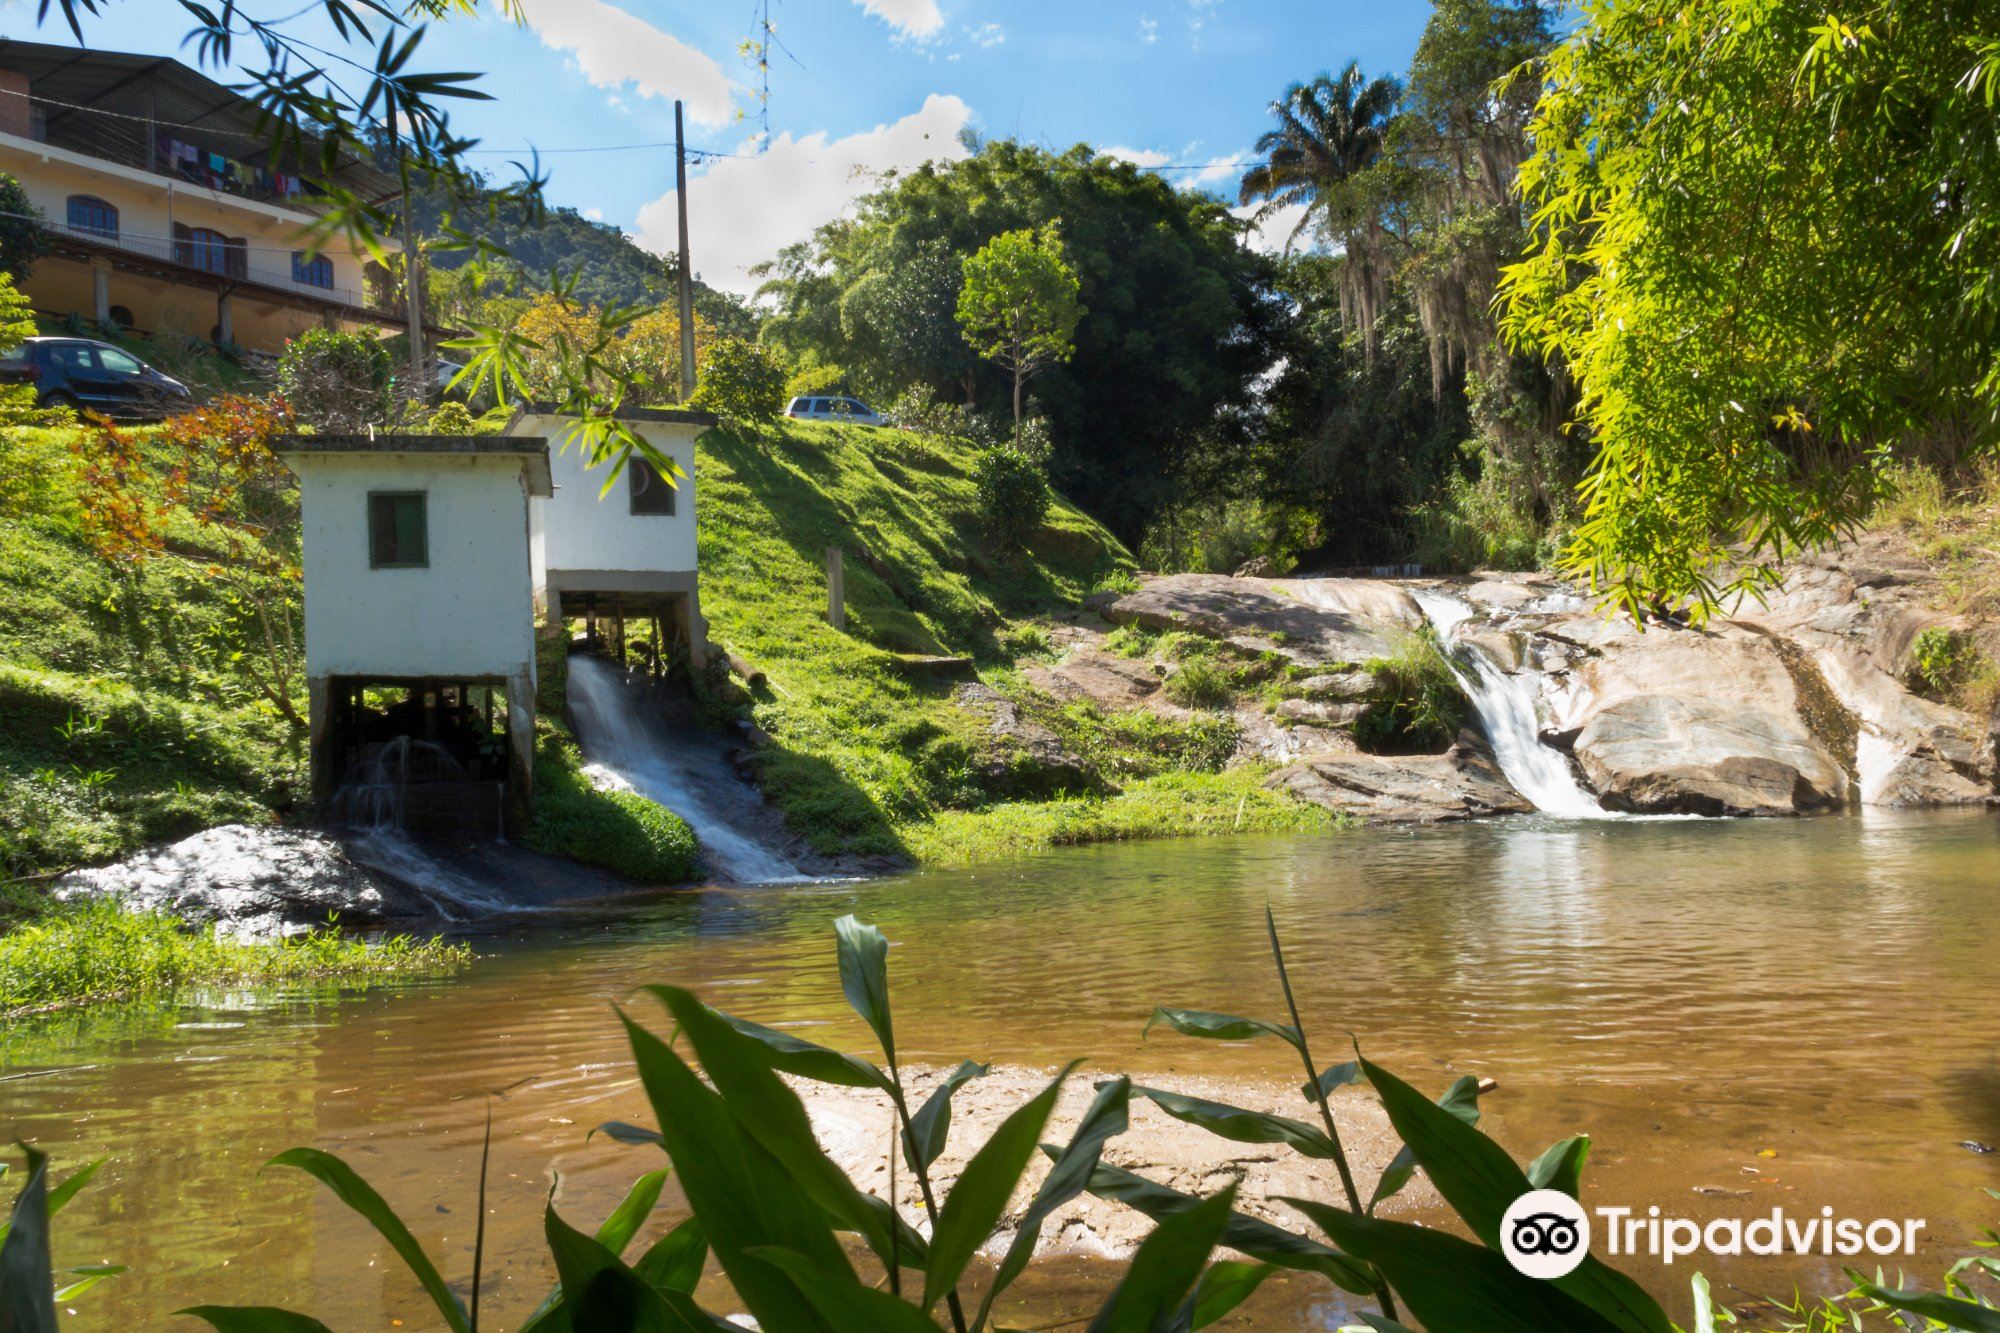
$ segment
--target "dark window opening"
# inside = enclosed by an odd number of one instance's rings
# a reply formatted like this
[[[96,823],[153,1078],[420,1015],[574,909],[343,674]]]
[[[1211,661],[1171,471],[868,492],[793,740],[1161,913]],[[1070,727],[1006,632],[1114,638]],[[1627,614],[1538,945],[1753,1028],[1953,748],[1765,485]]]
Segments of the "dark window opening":
[[[86,195],[71,195],[67,201],[67,222],[71,229],[110,239],[116,239],[119,233],[119,213],[116,207],[97,197]]]
[[[637,457],[628,459],[627,470],[631,514],[638,515],[671,516],[676,512],[676,490],[651,462]]]
[[[418,568],[428,566],[426,496],[425,492],[370,492],[368,500],[370,564],[372,568]]]
[[[308,259],[304,252],[293,252],[292,257],[292,280],[300,284],[330,289],[334,286],[333,266],[330,258],[322,255]]]
[[[197,227],[192,228],[174,223],[176,261],[208,273],[239,278],[247,277],[247,242],[240,238],[231,238],[213,229]]]

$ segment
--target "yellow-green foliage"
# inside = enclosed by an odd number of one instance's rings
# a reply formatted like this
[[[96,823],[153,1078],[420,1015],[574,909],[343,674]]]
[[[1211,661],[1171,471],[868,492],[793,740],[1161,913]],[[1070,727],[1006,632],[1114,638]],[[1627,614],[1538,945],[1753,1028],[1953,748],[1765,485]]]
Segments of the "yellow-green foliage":
[[[525,840],[529,848],[608,869],[636,882],[653,885],[680,883],[695,877],[698,860],[697,843],[689,824],[670,811],[633,792],[599,789],[580,770],[581,756],[567,734],[553,721],[542,719],[534,767],[535,799],[533,819]]]
[[[218,939],[213,927],[190,928],[167,913],[128,912],[114,902],[96,902],[58,908],[37,921],[0,936],[0,1019],[18,1011],[99,1000],[162,996],[193,986],[231,986],[433,973],[455,969],[471,961],[467,945],[398,937],[368,945],[327,928],[277,942],[251,944]]]

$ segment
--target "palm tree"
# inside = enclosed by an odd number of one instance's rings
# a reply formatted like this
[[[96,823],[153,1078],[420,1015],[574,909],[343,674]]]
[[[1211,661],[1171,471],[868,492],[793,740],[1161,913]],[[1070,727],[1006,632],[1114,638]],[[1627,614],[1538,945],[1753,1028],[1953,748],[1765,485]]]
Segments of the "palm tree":
[[[1366,79],[1356,62],[1350,61],[1337,77],[1321,74],[1308,82],[1292,84],[1269,108],[1278,125],[1260,137],[1254,148],[1262,160],[1244,174],[1241,182],[1240,203],[1262,202],[1259,221],[1285,206],[1302,206],[1304,211],[1288,239],[1288,244],[1330,209],[1332,187],[1370,166],[1383,151],[1385,131],[1402,93],[1396,80],[1385,78]]]

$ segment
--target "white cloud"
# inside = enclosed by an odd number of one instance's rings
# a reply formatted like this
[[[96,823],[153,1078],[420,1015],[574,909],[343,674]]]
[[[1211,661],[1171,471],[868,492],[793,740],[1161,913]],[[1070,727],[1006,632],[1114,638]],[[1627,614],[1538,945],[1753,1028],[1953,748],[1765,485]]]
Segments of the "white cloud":
[[[1159,21],[1150,17],[1141,17],[1139,21],[1139,31],[1142,44],[1150,45],[1159,42]]]
[[[1251,248],[1273,255],[1283,254],[1289,241],[1294,252],[1310,249],[1315,243],[1313,232],[1309,229],[1292,242],[1292,232],[1305,214],[1305,205],[1289,205],[1276,210],[1262,222],[1256,225],[1245,240]],[[1254,204],[1230,210],[1239,218],[1249,219],[1262,206]]]
[[[761,155],[715,159],[689,182],[690,247],[694,268],[710,285],[748,295],[760,284],[748,271],[847,211],[858,197],[877,188],[880,172],[892,168],[907,170],[929,159],[958,160],[968,155],[958,137],[971,118],[970,108],[957,97],[932,94],[920,110],[896,122],[836,140],[821,132],[800,138],[780,134]],[[670,192],[639,209],[635,237],[643,247],[663,254],[677,247],[676,197]]]
[[[932,38],[939,34],[944,25],[944,18],[936,0],[856,0],[864,10],[883,20],[903,35],[921,40]]]
[[[1097,151],[1102,155],[1127,161],[1142,168],[1158,167],[1168,163],[1171,159],[1167,153],[1151,149],[1135,149],[1122,146],[1098,146]]]
[[[582,210],[582,216],[588,220],[601,222],[604,218],[604,214],[602,209],[598,207],[589,207]]]
[[[967,35],[969,39],[979,46],[989,48],[1003,44],[1006,40],[1006,31],[998,22],[988,22],[970,30]]]
[[[1253,154],[1244,153],[1229,157],[1210,161],[1198,171],[1191,173],[1183,183],[1187,188],[1199,188],[1226,184],[1232,188],[1224,193],[1234,193],[1233,187],[1241,178],[1245,170],[1255,159]]]
[[[689,115],[700,124],[716,127],[730,122],[735,115],[734,90],[729,79],[715,59],[633,15],[601,0],[524,0],[527,22],[547,48],[572,53],[584,76],[597,88],[618,88],[630,85],[644,96],[685,101]]]

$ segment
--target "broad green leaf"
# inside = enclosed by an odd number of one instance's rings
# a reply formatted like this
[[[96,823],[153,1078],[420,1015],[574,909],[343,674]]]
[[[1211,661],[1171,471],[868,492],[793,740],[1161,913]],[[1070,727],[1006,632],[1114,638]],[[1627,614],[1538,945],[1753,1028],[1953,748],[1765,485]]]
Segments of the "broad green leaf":
[[[1854,1283],[1856,1292],[1880,1302],[1884,1305],[1932,1320],[1954,1329],[1970,1330],[1974,1333],[2000,1333],[2000,1311],[1944,1295],[1889,1288],[1868,1280],[1856,1271],[1847,1270],[1847,1275]]]
[[[968,1162],[940,1207],[931,1242],[931,1261],[925,1276],[923,1308],[929,1310],[958,1280],[974,1253],[990,1236],[1034,1152],[1072,1065],[1060,1072],[1043,1091],[1008,1116]]]
[[[1410,1315],[1432,1333],[1611,1333],[1620,1327],[1550,1283],[1521,1275],[1499,1253],[1438,1230],[1357,1215],[1310,1200],[1288,1198],[1281,1200],[1303,1212],[1345,1250],[1376,1265],[1408,1305]]]
[[[1158,1224],[1139,1247],[1120,1282],[1089,1326],[1088,1333],[1155,1333],[1181,1323],[1175,1317],[1197,1283],[1232,1214],[1237,1185],[1233,1183],[1223,1191]]]
[[[1162,1006],[1156,1009],[1142,1030],[1142,1041],[1155,1024],[1165,1023],[1181,1034],[1193,1037],[1230,1041],[1245,1041],[1266,1035],[1276,1036],[1298,1049],[1303,1041],[1296,1028],[1251,1018],[1203,1011],[1180,1009]]]
[[[1196,1330],[1209,1326],[1234,1311],[1260,1287],[1265,1280],[1278,1270],[1271,1264],[1228,1260],[1212,1263],[1203,1273],[1194,1294],[1190,1327]]]
[[[655,1290],[692,1293],[698,1284],[705,1266],[709,1249],[706,1234],[699,1219],[691,1216],[652,1244],[634,1266],[634,1270]]]
[[[1365,1210],[1372,1216],[1380,1203],[1400,1192],[1414,1176],[1418,1164],[1415,1155],[1407,1145],[1403,1145],[1382,1173]],[[1479,1117],[1477,1079],[1470,1076],[1460,1076],[1438,1101],[1438,1105],[1469,1125],[1475,1125]]]
[[[635,1181],[621,1202],[599,1227],[594,1238],[614,1255],[621,1254],[655,1208],[669,1173],[663,1170],[645,1174]]]
[[[895,1295],[866,1286],[852,1275],[828,1272],[799,1253],[768,1247],[759,1251],[759,1257],[789,1273],[831,1328],[847,1333],[937,1333],[938,1327],[927,1315]]]
[[[57,1288],[54,1294],[55,1301],[59,1303],[78,1297],[103,1281],[128,1271],[127,1265],[81,1265],[63,1271],[79,1280]]]
[[[1499,1145],[1449,1110],[1429,1101],[1395,1076],[1363,1058],[1363,1069],[1378,1092],[1393,1125],[1434,1185],[1479,1239],[1498,1255],[1500,1223],[1508,1205],[1532,1187],[1523,1171]],[[1551,1284],[1629,1333],[1669,1333],[1669,1324],[1659,1305],[1630,1279],[1593,1258]]]
[[[804,1040],[786,1032],[718,1011],[718,1016],[742,1034],[763,1043],[772,1053],[769,1063],[779,1071],[823,1083],[854,1087],[872,1087],[887,1091],[893,1087],[891,1080],[879,1069],[867,1061]]]
[[[272,1307],[254,1307],[200,1306],[177,1310],[175,1314],[201,1319],[220,1333],[332,1333],[326,1325],[314,1318]]]
[[[1562,1139],[1546,1150],[1529,1165],[1526,1174],[1531,1185],[1538,1189],[1556,1189],[1574,1198],[1580,1197],[1580,1179],[1591,1148],[1591,1140],[1586,1134]]]
[[[667,1006],[695,1048],[704,1069],[737,1125],[788,1171],[804,1192],[843,1226],[860,1234],[886,1265],[893,1255],[893,1240],[880,1212],[868,1206],[861,1191],[820,1149],[802,1100],[773,1070],[769,1048],[735,1029],[689,991],[665,985],[646,988]]]
[[[983,1299],[973,1326],[974,1333],[985,1326],[996,1298],[1026,1270],[1046,1217],[1084,1191],[1101,1158],[1103,1144],[1128,1128],[1130,1079],[1122,1077],[1103,1084],[1065,1147],[1058,1154],[1043,1146],[1055,1161],[1043,1180]]]
[[[963,1062],[927,1099],[911,1119],[908,1130],[901,1136],[902,1151],[906,1162],[913,1172],[927,1168],[937,1160],[947,1143],[951,1112],[951,1099],[954,1092],[967,1081],[988,1074],[990,1066],[969,1061]]]
[[[852,1007],[872,1027],[892,1067],[896,1060],[889,995],[887,968],[888,943],[879,928],[860,922],[854,915],[846,915],[835,922],[839,971],[845,996]]]
[[[1378,1283],[1367,1265],[1319,1241],[1296,1234],[1249,1215],[1236,1213],[1227,1220],[1221,1243],[1248,1256],[1290,1270],[1318,1273],[1353,1294],[1372,1295]],[[1118,1168],[1101,1164],[1092,1172],[1087,1188],[1093,1195],[1125,1204],[1158,1222],[1186,1211],[1201,1201],[1196,1197],[1157,1183]],[[1044,1147],[1044,1152],[1053,1156],[1053,1150]]]
[[[664,1300],[604,1245],[565,1224],[551,1204],[545,1211],[545,1237],[556,1266],[569,1328],[582,1331],[616,1330],[620,1333],[677,1333],[686,1326],[671,1313]]]
[[[301,1146],[276,1155],[266,1164],[297,1168],[319,1180],[346,1206],[373,1226],[421,1283],[449,1327],[457,1333],[470,1333],[465,1310],[424,1251],[392,1208],[354,1170],[336,1156],[316,1149]]]
[[[1333,1146],[1324,1131],[1302,1122],[1274,1114],[1258,1112],[1159,1089],[1135,1085],[1132,1091],[1152,1101],[1170,1116],[1235,1142],[1286,1144],[1308,1158],[1327,1160],[1334,1156]]]
[[[35,1148],[21,1144],[29,1175],[16,1199],[7,1236],[0,1244],[0,1327],[11,1333],[55,1333],[57,1322],[53,1300],[52,1263],[48,1225],[47,1157]]]
[[[618,1121],[610,1121],[599,1125],[591,1134],[602,1132],[618,1142],[634,1145],[662,1146],[664,1140],[657,1130]]]
[[[1725,1308],[1719,1310],[1714,1303],[1709,1283],[1703,1274],[1696,1273],[1691,1280],[1691,1292],[1693,1319],[1690,1333],[1718,1333],[1718,1316],[1730,1323],[1736,1323],[1735,1316]]]
[[[1321,1094],[1329,1096],[1340,1087],[1360,1083],[1364,1081],[1357,1061],[1345,1061],[1322,1070],[1314,1083],[1301,1084],[1301,1094],[1308,1102],[1317,1102]]]
[[[61,1182],[48,1189],[46,1195],[45,1216],[52,1221],[106,1161],[101,1157],[76,1169]],[[4,1244],[5,1240],[11,1229],[11,1221],[0,1222],[0,1244]],[[8,1172],[8,1165],[0,1162],[0,1180],[4,1180]]]
[[[780,1163],[740,1128],[726,1104],[666,1044],[622,1014],[642,1082],[662,1130],[663,1142],[693,1213],[701,1219],[717,1258],[748,1311],[766,1328],[811,1330],[823,1327],[817,1314],[784,1273],[748,1252],[772,1244],[817,1258],[822,1266],[838,1270],[848,1262],[822,1212]]]

